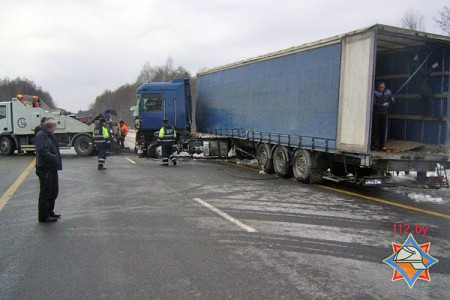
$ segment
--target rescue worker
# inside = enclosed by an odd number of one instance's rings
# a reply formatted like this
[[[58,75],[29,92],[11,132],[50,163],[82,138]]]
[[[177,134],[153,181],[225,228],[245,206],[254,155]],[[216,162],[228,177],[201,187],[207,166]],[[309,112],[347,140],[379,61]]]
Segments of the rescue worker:
[[[425,63],[420,69],[415,76],[414,81],[414,85],[418,88],[418,92],[421,97],[424,109],[424,115],[432,116],[436,116],[434,109],[435,109],[434,98],[433,92],[431,87],[429,81],[431,77],[431,73],[440,65],[436,61],[431,67],[427,67]],[[412,68],[411,72],[414,72],[423,63],[420,59],[419,54],[415,54],[411,67]]]
[[[164,119],[163,122],[163,127],[160,129],[159,134],[159,141],[161,142],[162,146],[162,158],[163,166],[168,166],[170,160],[172,161],[173,165],[177,165],[177,163],[175,155],[173,155],[173,151],[172,148],[175,143],[176,139],[176,132],[173,126],[170,126],[169,123],[168,119]]]
[[[109,128],[105,119],[101,118],[99,122],[96,126],[94,130],[93,136],[95,144],[98,154],[98,170],[104,170],[105,168],[104,166],[106,162],[106,154],[111,142],[110,131],[109,133]]]
[[[122,149],[126,148],[125,147],[124,143],[125,141],[125,139],[128,133],[128,127],[124,122],[123,120],[120,120],[119,125],[119,141]]]
[[[36,158],[36,174],[38,175],[40,183],[40,187],[38,211],[38,222],[56,222],[62,215],[54,213],[55,201],[58,195],[59,190],[58,175],[58,171],[62,170],[62,163],[58,143],[54,134],[57,126],[57,121],[53,118],[48,118],[37,133],[35,142]]]
[[[386,89],[384,81],[379,81],[377,86],[377,90],[374,91],[374,111],[372,123],[372,150],[378,150],[382,149],[385,145],[386,139],[387,121],[387,117],[390,104],[394,103],[394,98],[392,92],[388,89]]]

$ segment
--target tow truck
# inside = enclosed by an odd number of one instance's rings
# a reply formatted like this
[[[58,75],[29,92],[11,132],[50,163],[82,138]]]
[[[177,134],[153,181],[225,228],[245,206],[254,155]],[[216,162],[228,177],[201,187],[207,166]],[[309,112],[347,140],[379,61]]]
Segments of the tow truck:
[[[65,115],[65,111],[61,109],[52,109],[41,99],[37,96],[23,95],[19,94],[10,101],[0,102],[0,154],[5,156],[14,155],[15,152],[20,153],[33,153],[35,150],[34,146],[35,136],[34,128],[40,124],[41,117],[52,117],[56,119],[57,123],[57,128],[55,134],[61,149],[69,149],[73,147],[78,155],[83,156],[90,156],[94,151],[94,145],[92,137],[93,125],[88,125],[79,121],[72,117]]]

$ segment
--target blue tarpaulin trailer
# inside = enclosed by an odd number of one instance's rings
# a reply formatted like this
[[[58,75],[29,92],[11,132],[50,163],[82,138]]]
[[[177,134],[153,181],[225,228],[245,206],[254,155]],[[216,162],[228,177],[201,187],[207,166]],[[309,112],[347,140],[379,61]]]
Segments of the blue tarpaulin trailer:
[[[427,171],[433,171],[449,163],[450,133],[449,116],[450,38],[437,35],[383,25],[376,25],[360,30],[205,71],[198,74],[197,81],[196,117],[198,131],[231,138],[243,153],[254,154],[258,159],[261,168],[268,172],[275,171],[279,176],[286,177],[292,174],[300,181],[316,182],[326,178],[334,180],[350,180],[367,185],[381,185],[389,181],[385,175],[387,171],[416,171],[421,180],[430,180],[437,185],[444,181],[438,170],[436,178],[426,177]],[[395,103],[389,107],[386,147],[377,150],[371,144],[373,109],[373,93],[377,80],[385,80],[387,88],[395,93]],[[426,104],[413,75],[416,67],[413,58],[417,55],[423,60],[422,68],[429,68],[437,62],[428,81],[434,103],[432,112],[425,112]]]

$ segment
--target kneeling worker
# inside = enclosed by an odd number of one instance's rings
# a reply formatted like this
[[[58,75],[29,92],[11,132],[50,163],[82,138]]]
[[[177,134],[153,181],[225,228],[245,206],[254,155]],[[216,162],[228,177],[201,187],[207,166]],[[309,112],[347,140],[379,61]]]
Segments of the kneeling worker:
[[[172,148],[175,143],[176,139],[176,132],[173,126],[169,126],[169,122],[166,118],[163,121],[163,127],[160,129],[159,134],[159,140],[161,141],[162,147],[162,156],[163,166],[167,166],[169,163],[169,158],[172,162],[175,166],[177,163],[175,155],[173,155],[173,151]]]
[[[111,142],[111,139],[109,131],[109,127],[108,127],[105,119],[101,117],[99,124],[95,127],[93,135],[94,140],[95,144],[98,154],[98,170],[103,170],[105,169],[104,165],[106,162],[106,154],[109,146]]]

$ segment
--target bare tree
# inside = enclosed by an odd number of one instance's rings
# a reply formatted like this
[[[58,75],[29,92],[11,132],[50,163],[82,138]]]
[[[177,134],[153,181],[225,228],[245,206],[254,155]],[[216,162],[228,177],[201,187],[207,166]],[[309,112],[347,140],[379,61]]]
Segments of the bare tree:
[[[425,16],[411,9],[405,13],[401,19],[401,24],[403,28],[411,29],[413,30],[424,31],[426,30],[425,21]]]
[[[149,62],[145,63],[137,79],[137,83],[140,84],[150,82],[167,82],[177,78],[191,78],[190,74],[184,67],[180,66],[175,69],[174,66],[173,59],[169,56],[165,64],[160,66],[151,66]]]
[[[435,21],[442,30],[444,32],[448,35],[450,35],[450,8],[446,6],[440,11],[440,14],[438,18],[434,18]]]
[[[153,71],[152,67],[149,61],[146,61],[143,66],[137,79],[137,83],[141,84],[150,82],[152,81]]]

